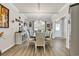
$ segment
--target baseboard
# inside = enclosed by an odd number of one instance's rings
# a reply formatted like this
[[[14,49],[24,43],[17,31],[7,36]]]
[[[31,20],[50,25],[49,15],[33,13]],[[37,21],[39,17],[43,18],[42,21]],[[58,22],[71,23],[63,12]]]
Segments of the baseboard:
[[[12,45],[5,49],[0,52],[3,53],[10,49],[11,48],[15,46],[15,44]]]
[[[57,40],[62,39],[67,39],[64,37],[56,37],[53,39],[59,39]]]

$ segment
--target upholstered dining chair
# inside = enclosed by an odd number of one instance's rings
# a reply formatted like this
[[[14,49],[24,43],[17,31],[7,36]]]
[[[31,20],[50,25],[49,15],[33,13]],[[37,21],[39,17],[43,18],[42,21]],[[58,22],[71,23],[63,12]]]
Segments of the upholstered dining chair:
[[[38,32],[37,31],[36,36],[35,49],[35,54],[37,50],[38,45],[39,46],[42,46],[44,49],[44,54],[45,52],[45,37],[44,33]]]
[[[46,40],[46,44],[52,48],[53,44],[52,32],[50,30],[49,34],[49,38],[45,38]]]

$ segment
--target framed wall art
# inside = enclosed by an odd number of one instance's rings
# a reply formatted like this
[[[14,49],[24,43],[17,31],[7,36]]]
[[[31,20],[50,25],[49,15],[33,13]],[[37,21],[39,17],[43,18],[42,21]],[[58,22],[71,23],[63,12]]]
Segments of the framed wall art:
[[[32,27],[32,22],[29,22],[29,27]]]
[[[0,28],[9,28],[9,9],[4,6],[0,4]]]

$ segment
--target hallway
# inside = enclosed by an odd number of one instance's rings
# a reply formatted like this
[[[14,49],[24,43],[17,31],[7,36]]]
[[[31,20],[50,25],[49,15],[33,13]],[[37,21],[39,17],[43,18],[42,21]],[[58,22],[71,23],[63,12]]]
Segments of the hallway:
[[[37,50],[36,55],[34,51],[34,46],[33,45],[29,46],[28,50],[26,46],[24,47],[21,45],[16,45],[1,55],[4,56],[68,56],[69,55],[69,51],[65,48],[65,41],[66,43],[65,39],[53,39],[54,45],[53,43],[53,48],[51,48],[48,46],[46,46],[45,54],[42,52],[44,52],[42,47],[38,47],[38,52]]]

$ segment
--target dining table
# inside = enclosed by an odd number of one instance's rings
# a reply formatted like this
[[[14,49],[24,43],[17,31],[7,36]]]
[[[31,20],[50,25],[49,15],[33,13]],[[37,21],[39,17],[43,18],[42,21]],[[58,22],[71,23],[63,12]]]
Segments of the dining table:
[[[29,39],[30,42],[35,43],[36,39],[36,36],[34,35],[32,36],[30,36],[30,41]],[[50,40],[50,36],[45,36],[45,43],[48,43]]]

